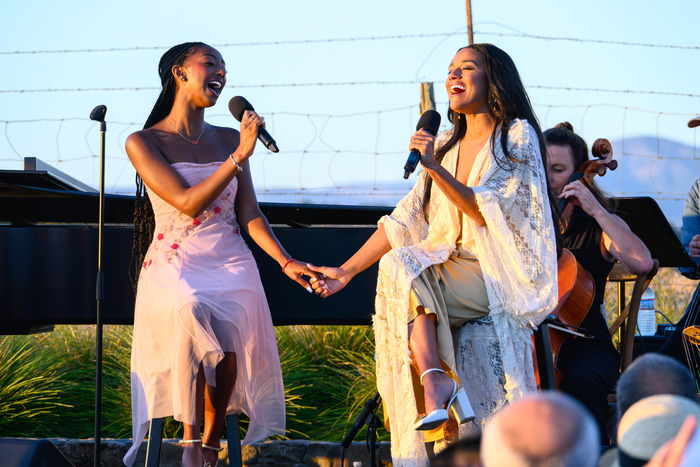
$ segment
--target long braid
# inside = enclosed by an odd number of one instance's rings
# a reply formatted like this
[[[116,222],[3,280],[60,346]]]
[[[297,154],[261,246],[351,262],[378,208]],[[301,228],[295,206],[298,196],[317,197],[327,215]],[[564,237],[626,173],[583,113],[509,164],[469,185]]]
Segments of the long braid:
[[[143,181],[137,172],[136,177],[136,197],[134,211],[134,235],[129,272],[133,289],[136,291],[139,277],[143,262],[149,246],[152,241],[155,228],[155,218],[151,203]],[[148,129],[165,118],[170,112],[174,103],[177,86],[172,70],[173,66],[182,66],[184,62],[198,47],[206,45],[202,42],[187,42],[175,46],[164,53],[159,62],[158,71],[162,86],[161,92],[143,128]]]
[[[152,240],[155,227],[155,219],[153,209],[142,179],[137,173],[136,178],[136,197],[134,209],[134,235],[130,265],[129,269],[132,286],[136,292],[140,271],[148,248]]]

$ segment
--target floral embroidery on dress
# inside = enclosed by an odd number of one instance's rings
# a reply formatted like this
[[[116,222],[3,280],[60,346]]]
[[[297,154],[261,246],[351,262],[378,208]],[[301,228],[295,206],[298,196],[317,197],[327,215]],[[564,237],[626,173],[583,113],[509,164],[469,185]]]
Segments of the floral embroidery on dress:
[[[149,268],[153,261],[153,257],[157,258],[156,253],[163,248],[167,248],[164,253],[169,264],[175,258],[179,257],[178,251],[195,231],[206,226],[208,221],[213,222],[223,221],[231,226],[234,234],[240,235],[240,230],[236,219],[234,210],[223,210],[219,204],[226,204],[233,205],[232,193],[226,192],[221,195],[213,205],[208,208],[198,217],[192,218],[178,211],[174,212],[166,224],[159,228],[159,232],[154,239],[143,263],[143,269]],[[163,239],[167,243],[162,243]]]

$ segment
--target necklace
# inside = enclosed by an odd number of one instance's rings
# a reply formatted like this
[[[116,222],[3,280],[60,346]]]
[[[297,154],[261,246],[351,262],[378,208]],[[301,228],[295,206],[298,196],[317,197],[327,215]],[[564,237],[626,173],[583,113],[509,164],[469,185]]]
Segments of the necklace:
[[[198,140],[202,137],[205,127],[204,123],[202,130],[197,138],[193,140],[190,139],[180,132],[172,125],[167,117],[166,116],[166,121],[173,130],[183,138],[190,143],[194,145],[198,144]]]

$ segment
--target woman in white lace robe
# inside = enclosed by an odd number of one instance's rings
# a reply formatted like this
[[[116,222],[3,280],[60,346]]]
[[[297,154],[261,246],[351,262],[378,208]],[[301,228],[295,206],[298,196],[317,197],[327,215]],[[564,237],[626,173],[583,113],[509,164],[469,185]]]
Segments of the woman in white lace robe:
[[[393,461],[396,466],[427,465],[424,433],[414,428],[420,411],[430,412],[443,407],[451,397],[455,364],[451,330],[468,320],[489,314],[497,335],[509,400],[534,389],[531,331],[557,304],[556,244],[544,165],[541,133],[514,64],[507,54],[491,44],[478,44],[459,49],[450,65],[446,85],[450,101],[449,118],[454,127],[436,139],[422,129],[413,136],[409,148],[420,150],[423,171],[411,192],[398,204],[392,214],[381,219],[378,228],[365,245],[340,268],[314,268],[326,278],[313,286],[323,297],[341,290],[355,275],[379,260],[374,328],[376,341],[377,383],[390,422]],[[430,368],[441,367],[448,371],[427,373],[422,382],[423,396],[416,377]],[[482,361],[482,368],[494,364],[489,361]]]

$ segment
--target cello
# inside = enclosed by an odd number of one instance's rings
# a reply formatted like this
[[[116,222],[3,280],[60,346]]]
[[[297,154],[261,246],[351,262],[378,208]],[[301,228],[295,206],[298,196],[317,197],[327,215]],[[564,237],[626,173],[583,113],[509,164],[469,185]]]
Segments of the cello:
[[[552,313],[554,320],[549,326],[550,339],[557,386],[558,388],[564,375],[559,371],[557,363],[559,351],[566,340],[570,338],[581,337],[589,337],[588,331],[580,327],[592,305],[595,295],[595,286],[592,276],[578,262],[570,251],[564,249],[558,261],[558,284],[559,290],[558,305]],[[600,138],[594,142],[591,151],[595,159],[584,162],[570,177],[567,184],[579,180],[588,188],[596,175],[603,176],[608,170],[615,170],[618,164],[613,158],[612,146],[607,139]],[[574,205],[571,198],[560,200],[558,206],[561,216],[559,228],[561,232],[565,231],[573,213]],[[539,374],[536,367],[536,379],[539,387]]]

